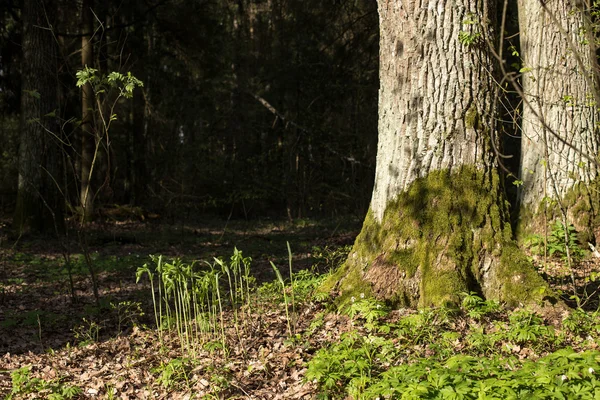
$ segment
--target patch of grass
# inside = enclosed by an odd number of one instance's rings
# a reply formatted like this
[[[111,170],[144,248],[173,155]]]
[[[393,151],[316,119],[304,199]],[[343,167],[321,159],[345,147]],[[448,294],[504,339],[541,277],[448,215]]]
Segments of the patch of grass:
[[[213,263],[206,262],[188,264],[179,259],[165,261],[162,256],[151,256],[152,262],[137,269],[137,282],[146,274],[150,281],[155,321],[162,343],[163,331],[176,331],[183,351],[192,357],[206,342],[221,340],[223,352],[228,348],[225,342],[225,310],[231,310],[233,314],[233,325],[240,343],[243,341],[243,331],[248,325],[251,311],[250,292],[255,280],[250,274],[251,258],[243,256],[242,252],[235,249],[229,261],[216,257]]]
[[[325,245],[324,247],[314,246],[311,253],[313,260],[313,267],[320,271],[332,272],[341,266],[346,260],[352,248],[352,245],[339,246],[341,247]]]
[[[279,304],[284,304],[288,296],[293,292],[295,305],[299,308],[310,302],[325,302],[330,295],[319,290],[322,283],[328,276],[328,274],[319,274],[313,270],[305,269],[292,274],[292,280],[282,278],[283,284],[276,276],[275,280],[265,282],[259,286],[253,294],[254,299],[258,304],[267,305],[275,307]]]

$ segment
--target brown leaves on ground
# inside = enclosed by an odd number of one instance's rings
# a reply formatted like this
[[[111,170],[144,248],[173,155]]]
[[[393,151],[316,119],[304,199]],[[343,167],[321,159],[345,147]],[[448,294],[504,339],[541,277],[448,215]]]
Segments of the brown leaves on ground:
[[[85,265],[73,274],[76,302],[72,302],[68,278],[64,270],[64,244],[43,239],[8,243],[5,232],[0,231],[0,369],[0,399],[12,391],[11,373],[25,367],[30,367],[30,377],[65,386],[75,385],[81,389],[80,398],[161,399],[189,399],[211,394],[212,398],[307,399],[316,395],[315,385],[303,382],[305,363],[322,341],[335,340],[341,332],[352,329],[346,317],[327,316],[325,333],[307,333],[315,314],[322,311],[319,305],[307,304],[297,309],[294,335],[289,336],[284,306],[277,304],[256,308],[239,334],[232,327],[233,312],[227,311],[227,354],[217,347],[206,346],[191,355],[182,351],[175,331],[163,337],[162,345],[155,328],[152,301],[148,284],[135,285],[135,269],[145,262],[149,253],[209,260],[218,254],[228,258],[234,245],[255,258],[251,268],[258,279],[274,279],[268,260],[278,260],[285,266],[287,253],[285,241],[290,240],[294,253],[294,269],[309,267],[312,245],[348,244],[357,232],[335,227],[328,230],[321,227],[275,229],[264,223],[257,228],[231,224],[223,232],[223,225],[181,227],[173,230],[157,225],[133,223],[93,227],[89,234],[92,255],[101,261],[98,271],[101,304],[95,303]],[[44,398],[50,394],[46,392],[20,394],[12,398]],[[72,253],[80,251],[75,241],[67,244]],[[135,308],[138,303],[145,315]]]
[[[31,352],[17,355],[5,354],[0,359],[3,371],[0,375],[0,394],[7,395],[11,390],[10,372],[27,366],[31,366],[31,377],[77,386],[83,390],[81,398],[107,398],[111,395],[123,399],[179,399],[198,398],[210,394],[226,399],[244,398],[267,399],[307,399],[315,396],[316,388],[312,383],[303,381],[305,370],[304,364],[321,341],[335,341],[340,333],[352,329],[347,318],[330,314],[326,323],[327,329],[311,338],[306,334],[308,327],[300,325],[296,327],[298,335],[291,338],[287,336],[285,314],[281,312],[272,312],[251,317],[262,320],[237,346],[235,335],[229,337],[231,344],[229,354],[225,354],[220,350],[200,350],[191,358],[189,354],[182,353],[175,332],[164,338],[162,346],[156,330],[135,328],[127,335],[81,346],[67,346],[59,350],[36,354]],[[311,321],[314,314],[322,310],[316,305],[307,305],[301,318]],[[169,365],[175,365],[174,360],[183,360],[180,370],[176,370],[169,379],[165,379]],[[36,398],[40,395],[30,394],[21,398]]]

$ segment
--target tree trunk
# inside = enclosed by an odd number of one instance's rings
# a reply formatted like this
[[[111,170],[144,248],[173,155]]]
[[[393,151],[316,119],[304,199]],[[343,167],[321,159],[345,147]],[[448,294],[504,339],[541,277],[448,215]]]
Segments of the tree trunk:
[[[137,116],[139,124],[135,124],[134,139],[136,150],[134,153],[133,183],[133,191],[132,204],[137,206],[144,205],[144,200],[147,196],[149,186],[148,181],[150,178],[152,169],[148,167],[147,161],[151,159],[149,147],[149,128],[152,123],[152,117],[149,106],[151,103],[153,84],[154,83],[152,70],[145,68],[140,77],[144,83],[144,89],[140,88],[135,91],[133,105],[137,112],[142,113]],[[156,25],[150,24],[145,30],[146,43],[145,46],[145,57],[153,60],[155,51]]]
[[[95,194],[92,187],[93,162],[96,144],[93,111],[95,106],[93,90],[90,84],[86,83],[82,88],[82,100],[81,165],[80,204],[82,208],[82,217],[84,221],[89,221],[93,218],[94,212],[94,207],[93,202]],[[93,0],[83,0],[81,16],[81,21],[82,41],[81,45],[82,61],[82,67],[93,67],[93,45],[91,40],[93,28],[93,16],[92,12]]]
[[[98,125],[93,131],[95,135],[93,152],[95,157],[92,173],[93,177],[89,187],[94,189],[94,195],[92,199],[92,210],[96,207],[98,203],[115,203],[113,184],[115,163],[113,162],[115,158],[110,139],[105,131],[100,114],[105,119],[109,119],[116,94],[109,90],[104,95],[101,101],[92,94],[92,98],[97,109],[96,114]],[[110,19],[110,2],[94,4],[92,0],[88,6],[91,19],[87,21],[92,29],[96,18],[105,23],[101,31],[97,32],[98,38],[90,38],[88,45],[94,58],[88,66],[96,65],[100,75],[106,75],[115,70],[109,56],[116,53],[113,37],[114,31],[107,28],[112,26]],[[93,212],[87,218],[93,218]],[[94,15],[91,8],[95,8]],[[94,47],[99,50],[94,52]],[[91,40],[95,40],[96,46]]]
[[[595,159],[598,153],[598,89],[595,78],[596,56],[585,33],[586,11],[577,9],[573,1],[559,1],[519,0],[519,17],[521,50],[525,72],[522,77],[522,84],[525,97],[522,126],[521,189],[520,193],[521,209],[520,213],[519,236],[524,236],[532,231],[540,231],[546,220],[568,215],[579,229],[590,229],[591,218],[589,196],[585,188],[597,175]],[[551,199],[559,202],[559,207],[555,207],[543,199]],[[546,218],[541,215],[548,211]]]
[[[21,134],[19,150],[19,169],[17,201],[13,224],[16,233],[20,235],[30,230],[58,234],[64,230],[64,219],[63,215],[64,199],[61,193],[61,144],[57,138],[61,135],[57,117],[58,110],[57,51],[57,44],[52,32],[52,26],[54,7],[49,1],[24,0],[22,11],[23,33],[22,47],[23,51],[21,101]]]
[[[498,92],[495,82],[495,62],[486,43],[494,43],[496,26],[495,3],[489,0],[438,1],[425,8],[416,0],[379,0],[380,22],[380,59],[379,138],[375,183],[370,210],[346,263],[328,282],[342,293],[342,301],[362,293],[371,294],[396,304],[415,306],[439,305],[457,301],[461,292],[476,291],[487,297],[513,303],[539,300],[538,288],[546,286],[511,240],[506,204],[497,171],[492,146],[495,129],[494,95]]]

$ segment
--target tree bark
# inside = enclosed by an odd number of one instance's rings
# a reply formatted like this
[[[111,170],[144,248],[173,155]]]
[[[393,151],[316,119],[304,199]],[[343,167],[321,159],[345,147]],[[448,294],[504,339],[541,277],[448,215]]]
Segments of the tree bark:
[[[21,99],[21,134],[19,150],[19,169],[17,202],[13,223],[16,233],[20,235],[30,231],[58,234],[64,232],[64,222],[63,209],[65,200],[61,193],[61,158],[60,131],[57,116],[58,111],[57,44],[52,32],[52,27],[54,6],[49,1],[33,0],[24,0],[22,11],[23,35],[22,47],[23,51]]]
[[[521,203],[519,235],[523,236],[533,231],[540,231],[547,218],[562,218],[561,213],[569,216],[579,229],[589,229],[590,205],[587,192],[578,190],[570,201],[564,198],[580,183],[582,189],[597,177],[596,158],[599,148],[598,125],[598,88],[595,76],[597,66],[595,52],[585,32],[586,11],[576,7],[573,1],[559,1],[519,0],[519,17],[521,50],[525,72],[522,77],[522,84],[525,97],[522,125],[521,190],[519,195]],[[552,207],[544,198],[560,202],[558,207]],[[576,202],[580,204],[573,213],[566,210]],[[541,216],[547,207],[553,208],[545,218]],[[588,204],[582,207],[582,201]]]
[[[346,264],[327,282],[341,292],[341,301],[362,293],[369,293],[396,304],[415,306],[439,305],[457,301],[461,292],[477,291],[487,297],[512,303],[539,300],[538,288],[546,286],[511,240],[511,233],[506,204],[497,171],[493,147],[496,125],[493,107],[496,92],[496,65],[487,43],[495,43],[496,3],[490,0],[437,1],[424,8],[415,0],[379,0],[380,42],[379,139],[375,183],[370,210]]]
[[[80,205],[82,209],[82,217],[84,221],[89,221],[93,219],[94,211],[94,206],[93,202],[95,194],[92,185],[93,163],[96,141],[94,127],[94,96],[92,86],[88,83],[82,87],[82,97],[81,152]],[[81,47],[82,63],[82,67],[93,67],[93,46],[91,34],[93,27],[93,16],[92,12],[93,0],[83,0],[81,15],[81,32],[83,33]]]

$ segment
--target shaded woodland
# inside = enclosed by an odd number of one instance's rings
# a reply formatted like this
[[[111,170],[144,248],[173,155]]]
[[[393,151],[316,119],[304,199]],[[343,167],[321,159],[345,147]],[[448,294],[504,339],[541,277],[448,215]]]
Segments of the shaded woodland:
[[[13,0],[0,3],[0,363],[0,394],[7,399],[342,399],[600,399],[600,213],[598,175],[600,140],[600,3],[595,1],[481,0],[235,0],[137,0],[126,2],[87,0]]]
[[[78,2],[54,0],[34,2],[11,1],[0,4],[0,49],[0,136],[4,144],[0,166],[0,189],[3,211],[10,214],[17,202],[18,147],[20,135],[20,118],[42,118],[50,122],[48,152],[52,153],[53,179],[65,203],[67,217],[81,212],[81,194],[89,179],[91,205],[84,207],[94,215],[116,206],[140,207],[132,212],[157,214],[171,221],[207,213],[244,218],[260,216],[295,218],[349,214],[362,215],[368,206],[372,185],[376,144],[378,69],[378,19],[375,1],[292,2],[288,1],[189,1]],[[112,72],[130,73],[143,82],[143,87],[134,89],[132,99],[120,98],[115,104],[116,90],[107,90],[89,98],[77,85],[77,72],[86,66],[102,77]],[[25,22],[31,19],[46,43],[35,43],[31,53],[21,51]],[[21,115],[32,109],[26,101],[44,102],[38,116]],[[115,114],[109,133],[103,133],[101,117]],[[40,60],[37,72],[26,68],[36,56]],[[46,75],[43,91],[35,85]],[[38,223],[37,229],[53,230]],[[95,164],[90,175],[91,158]]]

